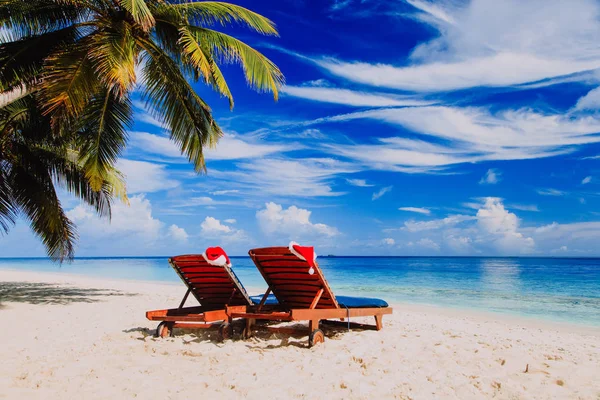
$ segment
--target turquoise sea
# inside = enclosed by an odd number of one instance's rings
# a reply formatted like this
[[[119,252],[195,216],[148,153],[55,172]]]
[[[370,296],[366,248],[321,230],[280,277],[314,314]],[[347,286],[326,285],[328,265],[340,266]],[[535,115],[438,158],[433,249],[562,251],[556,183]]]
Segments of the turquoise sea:
[[[392,303],[402,302],[472,309],[588,325],[600,326],[600,259],[582,258],[481,258],[403,257],[321,257],[318,261],[335,293],[348,295],[378,297]],[[19,258],[15,259],[0,258],[0,268],[63,273],[110,278],[166,282],[179,282],[179,278],[170,267],[166,258],[80,258],[69,264],[58,265],[46,259]],[[246,287],[265,288],[265,284],[249,257],[232,257],[233,268]]]

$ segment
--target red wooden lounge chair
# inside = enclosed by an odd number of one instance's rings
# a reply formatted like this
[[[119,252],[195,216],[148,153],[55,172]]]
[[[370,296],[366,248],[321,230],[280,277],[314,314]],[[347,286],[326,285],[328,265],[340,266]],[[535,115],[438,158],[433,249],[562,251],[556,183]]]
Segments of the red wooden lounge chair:
[[[379,331],[382,327],[382,316],[393,312],[384,300],[342,296],[336,297],[331,290],[325,278],[316,261],[308,262],[292,252],[290,247],[274,247],[249,250],[249,254],[269,286],[267,291],[262,298],[259,307],[251,312],[232,312],[231,318],[239,317],[247,319],[247,326],[245,332],[249,333],[253,320],[298,321],[309,321],[309,347],[324,341],[324,334],[319,328],[320,320],[335,319],[349,319],[356,317],[373,316],[375,320],[374,328]],[[260,305],[271,304],[274,300],[270,295],[271,291],[279,304],[278,311],[261,311]]]
[[[204,258],[211,248],[203,255],[181,255],[169,259],[170,264],[188,288],[178,308],[173,309],[157,310],[146,312],[146,317],[153,321],[162,321],[157,328],[156,335],[162,337],[172,335],[173,328],[211,328],[215,322],[223,321],[219,328],[219,335],[221,339],[227,338],[231,333],[228,312],[235,311],[246,311],[246,307],[253,304],[246,291],[229,265],[229,260],[221,265],[211,264]],[[201,305],[194,307],[184,307],[190,292]],[[215,259],[219,252],[212,254]],[[212,248],[220,250],[224,254],[221,248]]]

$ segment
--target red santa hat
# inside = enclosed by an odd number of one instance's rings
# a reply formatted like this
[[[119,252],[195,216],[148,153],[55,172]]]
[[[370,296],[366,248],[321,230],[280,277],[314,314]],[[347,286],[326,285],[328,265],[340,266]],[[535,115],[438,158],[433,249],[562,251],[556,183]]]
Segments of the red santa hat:
[[[309,271],[308,271],[310,275],[314,274],[315,270],[314,269],[317,256],[314,250],[314,247],[309,247],[301,246],[292,240],[289,245],[289,250],[300,259],[306,261],[310,267]]]
[[[202,255],[206,262],[212,265],[221,266],[226,266],[231,267],[231,263],[229,258],[224,250],[220,247],[208,247]]]

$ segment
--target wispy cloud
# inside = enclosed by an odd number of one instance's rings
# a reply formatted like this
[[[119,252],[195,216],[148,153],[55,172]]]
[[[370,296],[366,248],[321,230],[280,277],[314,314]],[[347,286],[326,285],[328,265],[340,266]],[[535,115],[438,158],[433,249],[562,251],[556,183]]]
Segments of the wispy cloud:
[[[399,210],[409,212],[418,213],[428,215],[432,214],[430,210],[426,208],[416,207],[400,207]]]
[[[127,191],[129,194],[142,193],[148,193],[161,191],[175,188],[181,185],[179,181],[172,179],[167,171],[167,165],[126,159],[120,159],[117,163],[117,168],[122,172],[125,177]]]
[[[215,149],[208,148],[204,150],[205,158],[207,161],[216,160],[230,160],[258,158],[277,153],[287,152],[301,148],[299,145],[293,146],[289,144],[271,143],[264,143],[249,141],[239,135],[225,134],[219,141]],[[139,132],[135,131],[130,133],[131,137],[131,144],[137,149],[146,153],[183,160],[185,157],[181,155],[180,147],[167,137],[145,132]]]
[[[362,179],[346,179],[346,180],[350,185],[360,187],[371,187],[375,186],[373,184],[369,184],[366,180]]]
[[[227,186],[227,190],[237,190],[251,196],[276,195],[286,197],[326,197],[343,195],[345,192],[338,192],[332,188],[334,178],[340,175],[357,172],[358,168],[350,163],[343,162],[329,158],[305,158],[301,160],[287,159],[259,159],[252,162],[241,162],[236,164],[237,169],[226,171],[212,170],[211,175],[219,179],[219,184]]]
[[[492,113],[487,109],[479,107],[434,107],[387,108],[340,115],[321,119],[318,123],[344,122],[359,119],[372,119],[406,128],[431,141],[400,137],[382,138],[375,144],[339,144],[323,145],[332,153],[363,162],[372,168],[410,172],[421,172],[430,171],[458,164],[486,161],[532,159],[556,156],[574,151],[581,145],[600,142],[600,121],[592,116],[578,116],[538,113],[528,109],[508,110]]]
[[[537,205],[516,204],[515,204],[510,204],[506,206],[510,209],[514,209],[522,211],[538,212],[540,211]]]
[[[421,106],[434,104],[434,101],[427,101],[415,96],[406,95],[404,96],[351,90],[347,89],[327,87],[301,86],[284,86],[281,91],[286,95],[309,100],[321,102],[338,104],[357,107],[381,107],[404,106]]]
[[[550,188],[546,188],[548,189],[537,189],[536,192],[541,195],[544,196],[556,196],[554,197],[562,196],[566,195],[566,192],[556,189]]]
[[[419,0],[409,0],[417,12],[409,16],[431,26],[439,31],[440,35],[428,42],[418,45],[411,54],[412,62],[409,66],[398,66],[357,61],[343,61],[328,57],[312,59],[315,63],[330,73],[352,81],[375,86],[422,92],[438,92],[484,86],[495,87],[515,86],[521,84],[593,70],[600,67],[600,50],[596,45],[600,39],[600,27],[597,23],[600,7],[597,2],[586,0],[576,0],[569,2],[557,0],[545,1],[543,9],[537,2],[481,0],[469,2],[466,6],[450,0],[431,2]],[[510,31],[507,35],[506,25],[497,23],[500,14],[503,21],[510,21]]]
[[[592,181],[592,177],[590,176],[588,176],[584,178],[581,182],[581,184],[586,185],[584,184],[588,184]]]
[[[392,190],[393,186],[387,186],[374,193],[373,192],[372,199],[373,201],[378,199],[380,198]]]
[[[501,173],[499,170],[495,169],[488,169],[488,170],[484,176],[483,176],[479,182],[479,184],[497,184],[501,179]]]

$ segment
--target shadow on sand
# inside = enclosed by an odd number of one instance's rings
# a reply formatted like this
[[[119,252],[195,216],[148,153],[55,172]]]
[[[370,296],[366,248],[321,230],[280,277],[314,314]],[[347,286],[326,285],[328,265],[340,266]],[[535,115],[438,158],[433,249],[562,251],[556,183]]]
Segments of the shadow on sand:
[[[308,339],[308,328],[306,324],[298,323],[279,324],[289,329],[297,331],[282,333],[269,331],[267,327],[274,325],[263,321],[258,321],[256,326],[252,331],[252,337],[247,339],[243,339],[242,332],[245,326],[244,321],[233,321],[232,328],[232,335],[231,339],[235,341],[247,341],[246,347],[252,350],[262,351],[291,346],[293,347],[306,348]],[[177,338],[178,336],[187,335],[183,340],[185,344],[210,342],[217,346],[221,346],[226,345],[227,341],[222,342],[217,333],[219,323],[215,323],[213,327],[206,329],[197,329],[175,328],[173,333],[173,337]],[[338,340],[343,334],[348,333],[348,328],[337,324],[324,324],[320,327],[324,332],[328,340]],[[149,337],[157,341],[166,340],[155,337],[156,330],[143,327],[137,327],[123,330],[126,333],[140,333],[142,336],[136,339],[144,341]]]
[[[108,289],[97,289],[91,288],[87,289],[47,283],[11,282],[0,282],[0,310],[6,306],[1,304],[11,302],[35,304],[50,304],[63,305],[73,303],[91,303],[101,301],[110,296],[135,296],[135,293],[129,293]]]

